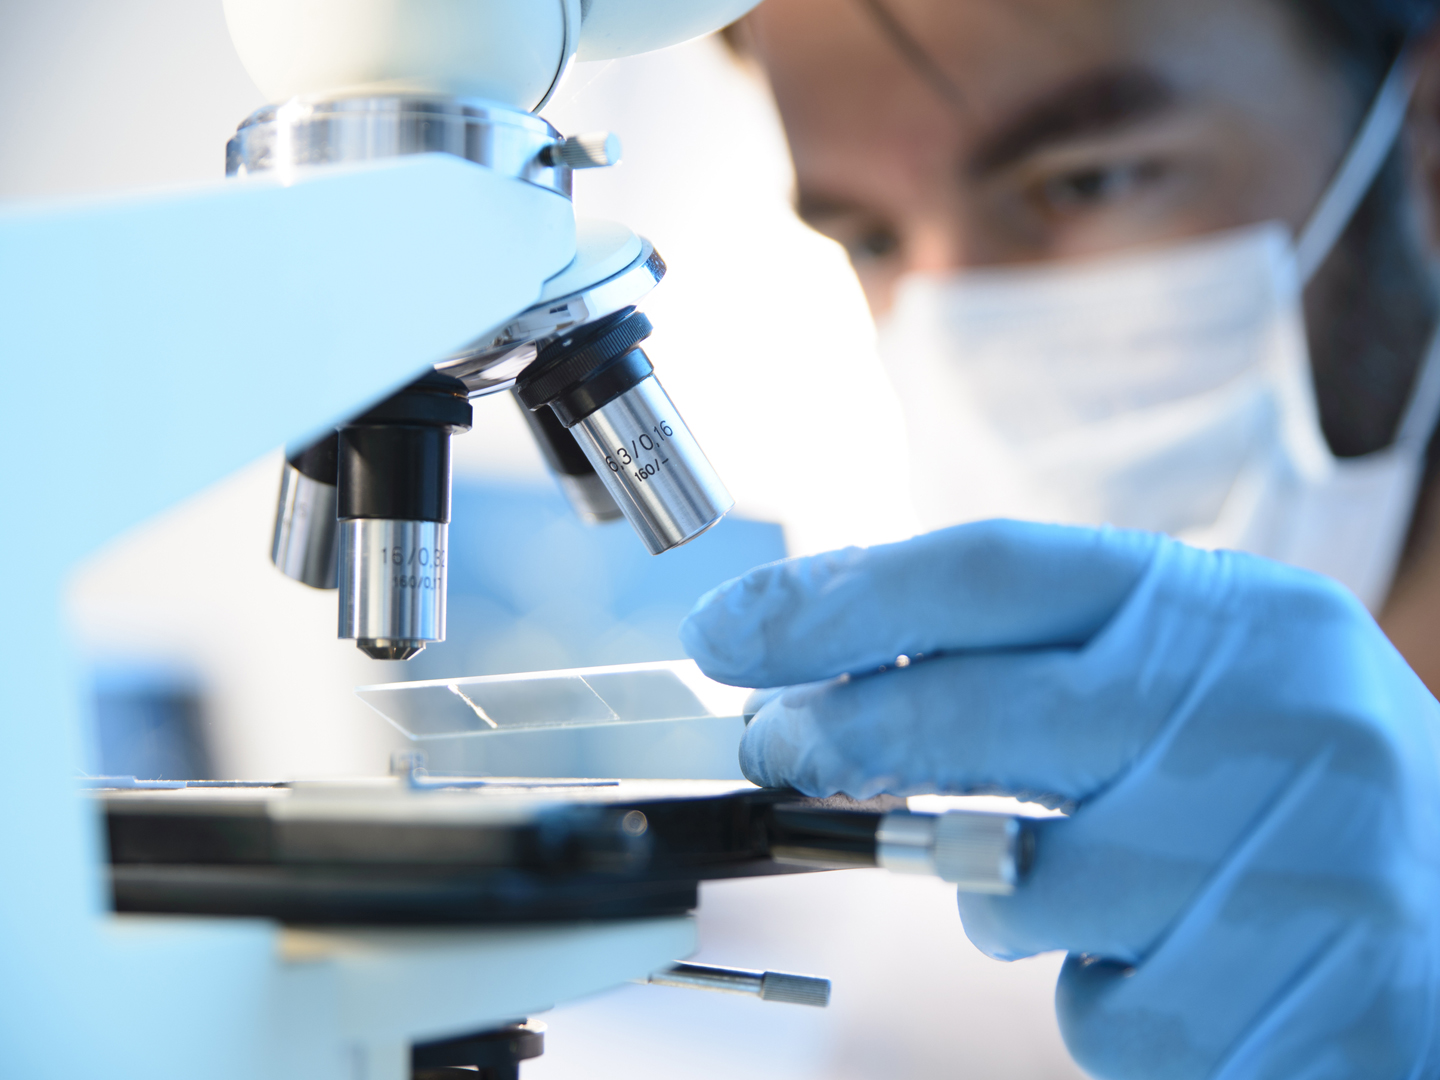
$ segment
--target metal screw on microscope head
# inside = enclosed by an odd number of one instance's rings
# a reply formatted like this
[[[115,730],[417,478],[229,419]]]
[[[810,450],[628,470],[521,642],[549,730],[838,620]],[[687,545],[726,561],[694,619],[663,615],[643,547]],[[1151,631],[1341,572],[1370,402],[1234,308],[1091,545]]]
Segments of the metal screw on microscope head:
[[[605,131],[571,136],[545,147],[540,154],[541,163],[552,167],[564,164],[572,169],[585,169],[611,166],[619,163],[622,155],[621,141],[617,135]]]

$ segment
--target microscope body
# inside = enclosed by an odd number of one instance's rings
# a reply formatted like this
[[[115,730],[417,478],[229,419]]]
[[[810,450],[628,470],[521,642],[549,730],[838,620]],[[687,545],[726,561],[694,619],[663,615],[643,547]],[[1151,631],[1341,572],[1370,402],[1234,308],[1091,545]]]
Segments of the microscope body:
[[[11,516],[0,534],[0,555],[11,570],[6,605],[23,630],[0,656],[0,706],[12,767],[0,794],[9,878],[0,896],[0,935],[8,986],[0,1021],[7,1073],[28,1076],[183,1077],[201,1070],[218,1080],[403,1080],[411,1042],[477,1029],[642,976],[693,950],[694,926],[683,916],[504,931],[419,928],[307,933],[260,920],[112,915],[102,873],[104,842],[94,805],[76,789],[83,727],[83,677],[63,615],[65,584],[76,563],[108,540],[280,444],[309,445],[381,405],[487,334],[495,335],[533,307],[576,257],[575,221],[568,197],[455,154],[430,152],[248,175],[175,192],[0,210],[0,338],[8,382],[0,401],[0,473]],[[751,5],[743,2],[593,0],[598,40],[616,56],[714,28]],[[352,18],[367,5],[231,1],[228,14],[237,28],[252,8],[251,45],[265,34],[263,19]],[[552,87],[581,42],[579,0],[556,0],[561,28],[556,64],[533,81]],[[437,3],[369,5],[396,20],[463,7]],[[523,23],[540,1],[475,2],[473,10],[509,11]],[[56,429],[54,402],[76,420]],[[370,40],[385,42],[385,26],[372,21]],[[628,15],[646,32],[624,38]]]

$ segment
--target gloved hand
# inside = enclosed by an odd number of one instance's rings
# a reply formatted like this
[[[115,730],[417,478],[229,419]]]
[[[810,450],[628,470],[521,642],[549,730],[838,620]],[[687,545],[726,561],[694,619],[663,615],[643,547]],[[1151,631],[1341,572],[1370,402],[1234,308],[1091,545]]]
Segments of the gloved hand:
[[[1354,597],[1324,578],[1244,554],[1203,552],[1150,534],[987,521],[868,550],[851,550],[764,566],[704,597],[681,629],[686,647],[710,677],[745,687],[791,686],[764,703],[743,738],[742,767],[754,782],[817,794],[1045,792],[1076,804],[1072,817],[1041,822],[1031,875],[1011,897],[961,895],[961,914],[970,940],[994,957],[1015,958],[1055,949],[1069,952],[1056,993],[1062,1032],[1076,1061],[1098,1077],[1415,1077],[1440,1075],[1440,707]],[[926,658],[897,669],[897,656]]]

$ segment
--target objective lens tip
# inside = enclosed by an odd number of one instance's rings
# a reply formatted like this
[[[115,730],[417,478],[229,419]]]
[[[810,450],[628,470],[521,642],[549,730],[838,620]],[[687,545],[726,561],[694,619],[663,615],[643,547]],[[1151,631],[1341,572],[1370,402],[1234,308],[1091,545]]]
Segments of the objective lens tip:
[[[357,647],[368,656],[374,659],[400,661],[410,659],[425,649],[425,642],[399,639],[356,639]]]

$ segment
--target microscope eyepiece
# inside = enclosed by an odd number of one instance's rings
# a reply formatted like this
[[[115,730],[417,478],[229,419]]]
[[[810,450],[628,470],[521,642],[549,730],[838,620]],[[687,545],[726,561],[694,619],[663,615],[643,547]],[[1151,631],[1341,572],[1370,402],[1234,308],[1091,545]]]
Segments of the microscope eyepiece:
[[[575,440],[652,555],[683,544],[717,523],[734,503],[665,392],[640,344],[653,331],[648,317],[630,307],[580,328],[546,346],[516,382],[516,396],[531,412],[548,408]]]
[[[431,642],[445,640],[448,523],[450,519],[450,437],[471,427],[472,411],[463,381],[431,372],[340,429],[338,437],[339,603],[340,637],[355,639],[360,650],[377,659],[408,660]]]

